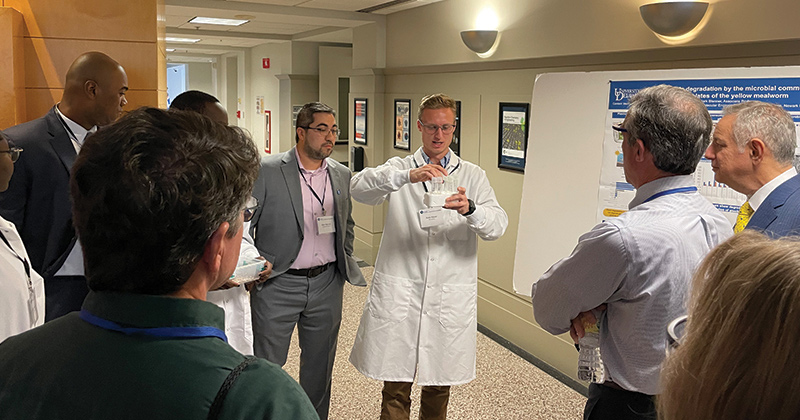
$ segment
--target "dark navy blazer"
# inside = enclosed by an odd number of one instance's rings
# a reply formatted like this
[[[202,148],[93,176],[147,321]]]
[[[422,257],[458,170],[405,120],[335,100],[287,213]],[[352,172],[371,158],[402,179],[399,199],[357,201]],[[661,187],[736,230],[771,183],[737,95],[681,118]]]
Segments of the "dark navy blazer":
[[[73,226],[69,188],[70,170],[77,156],[72,142],[54,108],[42,117],[7,129],[3,132],[18,147],[24,148],[14,167],[14,172],[8,190],[0,194],[0,215],[15,224],[28,253],[33,268],[45,278],[52,277],[63,263],[76,236]]]
[[[763,231],[772,238],[793,235],[800,235],[800,173],[783,183],[770,193],[751,218],[745,228]]]

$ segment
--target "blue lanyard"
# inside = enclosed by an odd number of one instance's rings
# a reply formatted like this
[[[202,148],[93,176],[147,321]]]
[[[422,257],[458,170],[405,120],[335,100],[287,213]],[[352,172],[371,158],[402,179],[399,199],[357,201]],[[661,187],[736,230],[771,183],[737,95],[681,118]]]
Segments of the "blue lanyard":
[[[683,187],[662,191],[653,195],[642,202],[642,204],[646,203],[660,197],[668,195],[677,193],[690,192],[696,192],[698,188],[694,187]]]
[[[127,335],[144,335],[165,338],[191,338],[216,337],[227,343],[228,341],[224,332],[217,328],[208,326],[200,327],[165,327],[145,328],[123,327],[116,323],[99,317],[89,312],[85,309],[80,310],[80,318],[85,321],[91,324],[107,330],[121,332]]]

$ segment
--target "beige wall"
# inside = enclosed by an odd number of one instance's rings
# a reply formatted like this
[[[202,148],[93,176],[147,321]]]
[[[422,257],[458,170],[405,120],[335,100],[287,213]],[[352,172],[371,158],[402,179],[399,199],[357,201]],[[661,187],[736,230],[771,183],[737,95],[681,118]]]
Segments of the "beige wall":
[[[338,109],[339,103],[339,78],[345,77],[349,77],[352,70],[352,47],[325,46],[319,46],[319,101],[332,107],[337,113],[337,120],[340,126],[343,113]],[[349,145],[335,145],[331,158],[341,162],[349,161]],[[352,120],[352,115],[348,117]]]
[[[543,0],[523,2],[499,0],[493,2],[503,32],[496,53],[489,59],[480,59],[461,43],[459,31],[474,28],[474,19],[486,2],[475,0],[446,0],[432,5],[389,15],[386,24],[386,68],[358,68],[357,83],[351,87],[351,97],[369,97],[370,142],[367,152],[367,166],[376,166],[392,156],[402,156],[407,152],[392,148],[392,108],[394,98],[411,98],[414,110],[425,93],[444,92],[462,101],[462,155],[485,170],[501,204],[509,214],[509,227],[505,236],[494,242],[481,242],[479,248],[479,322],[570,377],[575,378],[577,355],[568,337],[552,337],[534,323],[530,300],[513,292],[512,277],[520,210],[523,174],[497,168],[498,104],[502,101],[529,102],[536,75],[547,72],[788,65],[800,65],[800,31],[792,20],[800,15],[800,2],[769,0],[761,2],[715,1],[705,27],[695,38],[680,45],[667,45],[647,29],[639,16],[638,6],[647,1],[610,0],[603,2],[588,2],[576,0]],[[383,228],[383,209],[354,204],[357,255],[367,260],[373,259]],[[354,43],[354,57],[367,57],[355,61],[362,67],[375,56],[375,48],[369,44],[362,50]],[[564,124],[564,137],[552,141],[569,141],[581,148],[581,139],[570,138],[568,116],[554,124]],[[420,132],[412,130],[412,152],[421,145]],[[551,207],[559,208],[558,197],[548,197]],[[374,27],[360,30],[362,35],[377,32]],[[569,165],[569,156],[554,157]],[[537,279],[542,273],[530,273]]]
[[[163,11],[163,0],[138,0],[134,2],[117,2],[101,0],[68,0],[56,2],[49,0],[2,0],[2,6],[12,8],[20,12],[23,18],[23,48],[24,60],[26,121],[42,115],[60,99],[66,70],[75,58],[84,52],[94,50],[103,52],[115,59],[125,68],[129,78],[128,110],[144,105],[157,106],[166,106],[166,76],[165,51],[163,43],[164,21],[158,18]],[[6,114],[7,109],[2,108],[0,113]]]

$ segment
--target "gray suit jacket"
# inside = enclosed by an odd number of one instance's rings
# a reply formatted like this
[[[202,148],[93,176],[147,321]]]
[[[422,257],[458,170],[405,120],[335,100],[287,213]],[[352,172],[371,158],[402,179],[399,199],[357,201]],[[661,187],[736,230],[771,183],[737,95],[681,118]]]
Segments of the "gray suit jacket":
[[[299,253],[304,235],[303,210],[301,184],[295,148],[287,152],[263,158],[254,188],[253,195],[260,203],[251,223],[251,231],[255,244],[261,255],[273,264],[272,278],[285,273],[290,267]],[[327,159],[329,177],[332,185],[335,207],[335,249],[337,260],[336,264],[339,272],[352,285],[365,286],[366,282],[353,256],[354,222],[351,215],[352,208],[349,190],[351,174],[350,169],[331,159]]]

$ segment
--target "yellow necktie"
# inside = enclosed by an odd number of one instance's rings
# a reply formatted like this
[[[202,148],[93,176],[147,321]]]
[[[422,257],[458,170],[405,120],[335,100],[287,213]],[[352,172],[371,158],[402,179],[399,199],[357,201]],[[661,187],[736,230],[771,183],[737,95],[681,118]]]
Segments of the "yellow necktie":
[[[750,206],[749,202],[745,202],[740,208],[734,228],[734,233],[738,233],[744,230],[751,217],[754,212],[753,208]]]

